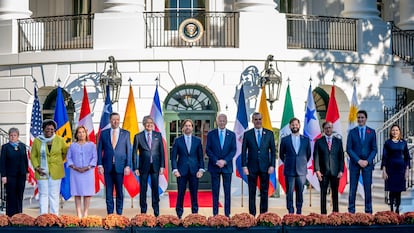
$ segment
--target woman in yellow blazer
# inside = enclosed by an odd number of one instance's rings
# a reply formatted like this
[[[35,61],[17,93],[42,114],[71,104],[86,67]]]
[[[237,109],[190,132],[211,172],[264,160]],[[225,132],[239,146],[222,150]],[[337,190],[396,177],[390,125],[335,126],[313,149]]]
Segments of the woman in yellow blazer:
[[[49,213],[49,205],[50,207],[50,213],[58,215],[59,213],[59,198],[61,179],[65,176],[64,167],[64,162],[68,148],[63,138],[55,134],[55,132],[57,125],[55,121],[51,120],[45,120],[42,125],[43,133],[36,138],[33,143],[31,153],[31,162],[35,171],[35,176],[38,182],[40,213],[41,214]]]

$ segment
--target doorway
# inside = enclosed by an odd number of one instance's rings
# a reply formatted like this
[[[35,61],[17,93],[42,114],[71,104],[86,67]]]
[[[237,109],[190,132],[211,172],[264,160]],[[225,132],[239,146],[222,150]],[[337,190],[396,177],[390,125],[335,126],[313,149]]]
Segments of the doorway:
[[[176,138],[182,135],[181,126],[182,121],[186,119],[190,119],[194,122],[193,135],[201,138],[203,148],[205,169],[207,170],[208,158],[205,153],[205,148],[207,137],[207,133],[214,128],[215,119],[218,109],[214,96],[204,87],[193,85],[184,85],[176,88],[170,92],[164,103],[166,128],[168,151],[169,155],[175,139]],[[211,190],[211,180],[209,172],[205,172],[199,183],[199,190]],[[176,190],[177,187],[176,179],[169,168],[168,190]],[[169,167],[171,167],[171,161],[168,159]]]

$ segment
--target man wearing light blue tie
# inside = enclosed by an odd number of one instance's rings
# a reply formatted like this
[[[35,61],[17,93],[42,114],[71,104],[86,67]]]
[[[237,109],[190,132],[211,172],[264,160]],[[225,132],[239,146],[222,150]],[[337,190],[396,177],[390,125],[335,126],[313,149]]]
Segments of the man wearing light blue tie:
[[[208,169],[211,175],[211,179],[213,199],[213,216],[218,214],[220,179],[221,176],[223,180],[223,188],[225,196],[224,209],[224,213],[228,218],[230,215],[230,200],[231,180],[233,169],[233,158],[237,150],[236,145],[235,133],[227,129],[226,130],[227,118],[226,114],[219,114],[216,119],[216,121],[218,128],[212,130],[207,134],[206,153],[209,158]]]
[[[347,142],[347,152],[350,158],[350,163],[349,167],[350,173],[350,185],[349,200],[348,211],[351,213],[355,213],[355,203],[357,187],[360,174],[362,175],[365,197],[365,213],[372,213],[372,198],[371,194],[372,176],[372,172],[374,168],[374,164],[373,161],[377,153],[376,133],[374,129],[366,126],[367,116],[367,112],[364,110],[358,110],[357,117],[358,126],[349,131]]]

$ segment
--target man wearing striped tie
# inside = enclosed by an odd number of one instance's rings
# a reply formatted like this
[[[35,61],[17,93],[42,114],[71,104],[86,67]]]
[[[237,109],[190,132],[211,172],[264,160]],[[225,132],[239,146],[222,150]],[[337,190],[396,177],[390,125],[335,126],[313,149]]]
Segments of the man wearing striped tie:
[[[313,157],[314,155],[314,170],[317,176],[320,183],[321,191],[320,197],[321,203],[320,205],[321,209],[321,214],[327,214],[326,203],[326,198],[328,186],[330,184],[332,196],[332,200],[333,212],[339,212],[338,199],[338,192],[339,180],[342,176],[344,171],[344,152],[342,142],[342,140],[338,138],[333,136],[333,124],[330,122],[324,122],[322,125],[323,130],[325,135],[317,140],[315,143]]]

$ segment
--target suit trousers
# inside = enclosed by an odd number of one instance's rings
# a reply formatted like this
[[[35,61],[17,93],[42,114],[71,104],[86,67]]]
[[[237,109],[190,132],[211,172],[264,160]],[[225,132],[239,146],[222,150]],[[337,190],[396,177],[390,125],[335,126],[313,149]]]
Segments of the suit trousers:
[[[6,188],[6,215],[10,217],[11,217],[15,214],[20,213],[22,213],[22,206],[24,189],[25,189],[26,174],[19,174],[15,176],[7,176],[7,182],[5,186]]]
[[[294,213],[293,200],[293,193],[296,189],[296,214],[301,214],[303,202],[303,195],[304,185],[306,181],[306,176],[285,176],[286,187],[287,191],[286,199],[287,207],[289,214],[293,214]]]
[[[356,165],[351,165],[350,170],[350,187],[349,200],[348,211],[351,213],[355,213],[355,203],[357,188],[359,181],[360,174],[362,174],[362,178],[364,190],[365,200],[365,213],[372,213],[372,196],[371,192],[372,178],[372,167],[367,167],[363,168],[354,166]]]
[[[106,186],[106,197],[107,213],[111,215],[114,211],[114,207],[113,192],[115,186],[116,196],[116,212],[118,215],[122,215],[123,207],[123,180],[124,174],[122,173],[116,173],[115,169],[115,165],[113,165],[111,172],[107,173],[104,174],[104,178]]]
[[[214,216],[218,214],[219,199],[220,181],[220,176],[222,177],[223,181],[223,188],[225,197],[224,204],[224,212],[227,217],[229,217],[230,213],[231,201],[230,195],[231,183],[232,173],[212,172],[210,172],[211,176],[212,191],[213,201],[213,214]]]
[[[328,186],[330,183],[332,198],[333,212],[339,212],[338,195],[339,178],[336,177],[338,176],[325,175],[323,176],[322,177],[322,181],[320,181],[321,193],[321,198],[320,196],[321,204],[320,202],[321,210],[321,214],[327,214],[326,201],[327,192]]]
[[[61,179],[53,180],[49,175],[48,179],[44,180],[43,179],[39,180],[38,179],[39,200],[40,210],[40,214],[44,214],[51,213],[57,215],[59,215],[59,199],[60,195]],[[50,213],[49,210],[49,205],[50,207]]]
[[[266,172],[259,172],[255,173],[249,173],[248,178],[249,200],[249,213],[253,215],[254,217],[256,214],[256,188],[258,180],[256,179],[260,178],[260,213],[264,213],[267,212],[268,208],[268,200],[269,178],[269,174]]]
[[[140,184],[140,199],[141,213],[146,213],[147,211],[147,200],[146,202],[147,195],[148,179],[150,176],[151,182],[151,190],[152,196],[151,194],[152,202],[152,207],[154,211],[154,215],[157,216],[159,215],[159,189],[158,191],[159,183],[159,172],[155,172],[153,168],[153,165],[151,163],[150,167],[149,172],[144,173],[140,173],[140,178],[139,176]]]
[[[190,194],[191,200],[191,209],[192,213],[198,213],[198,188],[199,180],[196,176],[196,174],[192,174],[188,173],[184,176],[181,176],[177,178],[177,183],[178,195],[176,203],[176,212],[178,217],[181,218],[184,210],[183,211],[183,206],[184,198],[186,190],[187,182],[189,185]]]

